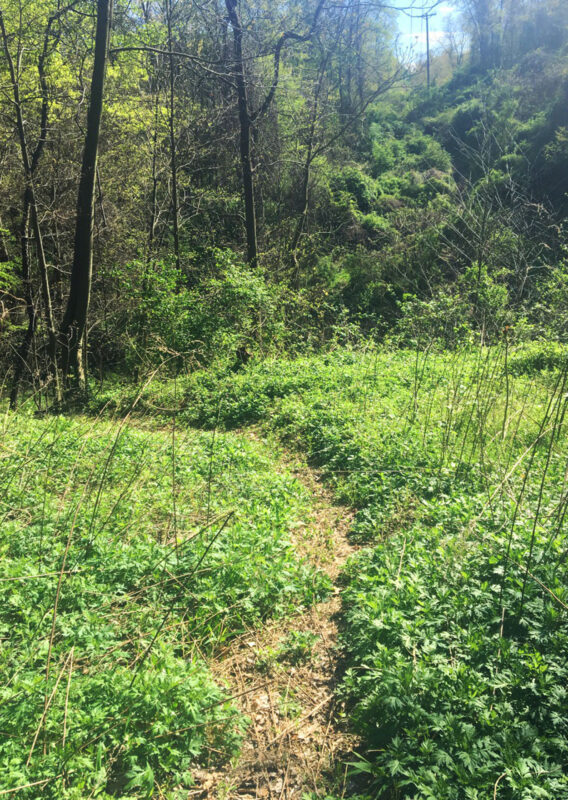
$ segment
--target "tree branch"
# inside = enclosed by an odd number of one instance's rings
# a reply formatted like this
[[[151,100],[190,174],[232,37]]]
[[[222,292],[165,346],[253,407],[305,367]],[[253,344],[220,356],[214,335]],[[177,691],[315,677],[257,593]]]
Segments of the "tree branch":
[[[282,49],[288,41],[304,42],[309,40],[315,31],[319,17],[324,6],[325,0],[319,0],[309,32],[306,35],[302,35],[289,31],[283,33],[277,43],[274,52],[274,69],[272,85],[263,102],[258,109],[250,114],[250,121],[253,122],[265,114],[272,102],[279,82],[280,62]]]
[[[171,51],[148,45],[141,46],[125,46],[113,48],[108,52],[110,56],[124,52],[144,52],[167,56],[172,56],[182,58],[196,64],[205,71],[233,87],[236,85],[223,74],[212,69],[206,65],[220,62],[208,62],[198,57],[182,51]]]

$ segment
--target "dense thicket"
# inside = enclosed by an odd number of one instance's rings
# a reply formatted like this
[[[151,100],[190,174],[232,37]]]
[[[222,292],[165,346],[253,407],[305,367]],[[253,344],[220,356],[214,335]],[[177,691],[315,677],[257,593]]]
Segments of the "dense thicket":
[[[398,56],[391,4],[292,0],[282,3],[217,1],[114,2],[97,161],[90,202],[94,203],[92,285],[80,304],[87,322],[70,328],[69,278],[77,258],[78,191],[95,86],[95,26],[108,2],[7,0],[1,4],[0,115],[0,289],[2,293],[2,366],[15,404],[19,387],[56,386],[59,370],[79,378],[81,350],[92,374],[115,368],[139,374],[161,362],[189,366],[219,358],[238,363],[257,350],[312,347],[333,336],[354,335],[359,327],[406,342],[435,336],[450,345],[472,333],[492,342],[508,324],[522,337],[547,332],[563,338],[568,287],[563,257],[568,161],[568,10],[562,0],[462,0],[462,16],[432,59],[432,88],[427,91],[423,68]],[[71,339],[78,358],[65,357]]]

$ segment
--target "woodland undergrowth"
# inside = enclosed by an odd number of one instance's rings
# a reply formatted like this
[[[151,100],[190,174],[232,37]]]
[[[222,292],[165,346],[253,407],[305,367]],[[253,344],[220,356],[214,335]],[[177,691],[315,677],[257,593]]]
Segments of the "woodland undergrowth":
[[[285,614],[326,597],[329,581],[295,554],[287,534],[309,500],[297,481],[276,465],[265,445],[236,436],[183,430],[81,417],[34,417],[21,412],[2,418],[0,489],[0,551],[3,568],[0,583],[0,787],[23,798],[53,798],[186,796],[196,765],[222,763],[236,754],[247,724],[232,703],[227,687],[215,684],[206,663],[231,639],[270,617]]]
[[[506,339],[496,346],[446,351],[341,351],[293,361],[265,361],[238,373],[197,373],[186,380],[178,414],[192,424],[233,427],[261,419],[288,442],[303,450],[324,473],[340,501],[358,509],[350,535],[365,546],[348,564],[344,573],[342,648],[346,667],[341,690],[350,705],[351,724],[362,736],[367,748],[351,769],[367,775],[372,798],[552,798],[567,798],[568,702],[566,665],[568,584],[566,577],[566,362],[563,348],[535,344],[512,349]],[[156,390],[150,388],[142,402],[151,408]]]

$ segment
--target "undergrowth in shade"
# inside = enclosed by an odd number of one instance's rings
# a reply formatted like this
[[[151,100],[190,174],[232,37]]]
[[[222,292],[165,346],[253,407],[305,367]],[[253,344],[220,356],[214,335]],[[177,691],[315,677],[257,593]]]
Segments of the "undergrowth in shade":
[[[308,504],[305,493],[294,479],[276,468],[267,447],[242,437],[141,427],[82,418],[37,419],[20,414],[5,416],[2,428],[0,487],[0,558],[3,564],[0,585],[0,786],[15,787],[45,780],[17,794],[22,797],[82,798],[88,796],[153,796],[152,791],[191,785],[191,766],[201,762],[222,761],[236,753],[246,724],[227,699],[228,692],[211,679],[205,662],[221,644],[270,616],[282,614],[325,597],[328,581],[296,557],[287,532]]]

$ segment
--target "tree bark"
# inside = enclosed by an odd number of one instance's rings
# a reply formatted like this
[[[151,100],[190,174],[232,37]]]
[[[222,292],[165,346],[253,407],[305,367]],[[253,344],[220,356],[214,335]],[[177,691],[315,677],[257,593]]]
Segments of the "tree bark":
[[[24,202],[21,227],[21,269],[24,286],[24,295],[28,324],[25,334],[15,356],[14,368],[9,402],[11,410],[15,410],[17,406],[21,379],[28,362],[29,351],[34,338],[37,327],[37,313],[34,298],[29,255],[29,236],[30,206],[27,189],[24,194]]]
[[[111,20],[112,0],[97,0],[97,20],[95,42],[95,51],[87,125],[76,211],[76,223],[70,291],[59,335],[63,378],[67,389],[72,372],[79,390],[86,390],[85,366],[82,362],[81,351],[85,331],[90,298],[92,276],[93,242],[94,195],[106,65]]]
[[[309,208],[309,186],[315,139],[318,112],[319,100],[328,59],[327,54],[320,69],[315,89],[307,143],[307,150],[302,175],[302,187],[301,192],[302,210],[296,224],[290,248],[294,272],[293,277],[293,285],[299,289],[299,266],[297,256],[297,252],[301,237],[305,227]]]
[[[241,24],[237,12],[237,0],[226,0],[227,13],[233,30],[234,54],[234,65],[238,104],[240,132],[240,153],[245,211],[245,225],[247,244],[247,261],[252,266],[256,266],[258,262],[258,251],[253,172],[251,153],[251,116],[249,111],[245,69],[242,44],[243,34]]]
[[[172,203],[172,224],[174,243],[174,251],[176,268],[179,274],[181,268],[180,257],[179,230],[179,208],[175,130],[175,84],[174,57],[172,35],[172,0],[167,0],[166,5],[168,37],[169,72],[169,126],[170,148],[170,162],[172,189],[171,193]]]
[[[158,147],[159,125],[159,90],[156,86],[156,91],[154,115],[154,127],[152,151],[152,189],[151,194],[150,217],[148,231],[148,253],[147,262],[151,260],[153,252],[155,235],[158,215],[157,197],[158,189],[158,178],[157,167]]]
[[[240,134],[240,152],[245,210],[245,224],[247,244],[247,261],[252,266],[258,266],[258,256],[257,228],[251,141],[252,125],[267,112],[274,98],[279,81],[281,52],[288,41],[303,42],[308,41],[315,31],[325,0],[319,0],[313,15],[312,23],[307,34],[300,35],[292,31],[283,32],[276,43],[273,53],[274,63],[272,84],[263,101],[255,111],[251,111],[248,100],[246,70],[243,54],[243,28],[237,12],[237,0],[225,0],[228,17],[233,31],[234,63],[234,73],[238,102]]]

